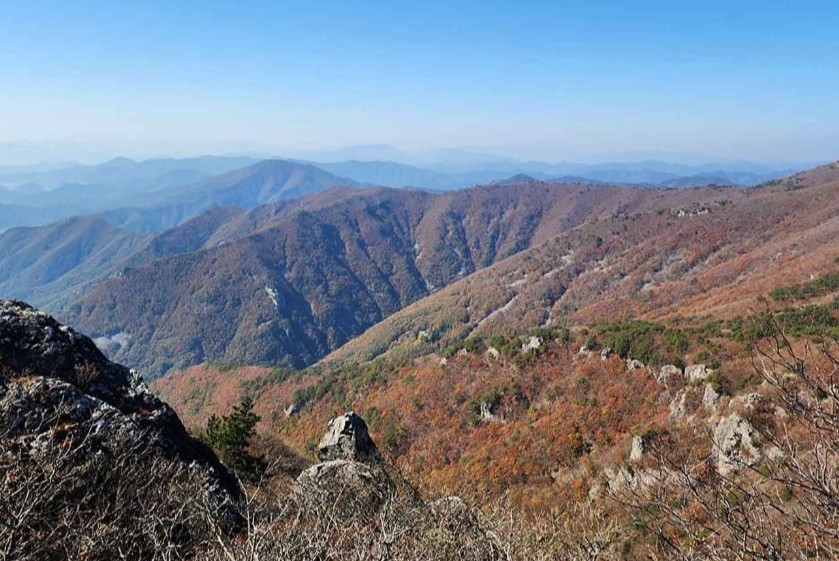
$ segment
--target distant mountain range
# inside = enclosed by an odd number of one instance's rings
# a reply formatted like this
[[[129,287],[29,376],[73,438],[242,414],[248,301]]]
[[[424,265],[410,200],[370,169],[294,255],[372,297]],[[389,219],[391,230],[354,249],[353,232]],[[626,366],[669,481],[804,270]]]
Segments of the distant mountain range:
[[[653,187],[693,187],[711,184],[750,186],[791,174],[796,170],[770,168],[741,163],[738,167],[714,165],[691,166],[655,161],[590,165],[567,163],[521,162],[508,158],[458,151],[438,151],[424,154],[419,160],[428,163],[430,168],[389,160],[348,160],[328,162],[269,160],[253,157],[205,157],[178,159],[153,159],[139,162],[120,157],[98,165],[61,167],[45,166],[0,169],[0,231],[16,226],[39,225],[67,217],[100,212],[106,220],[141,231],[158,231],[175,225],[214,204],[240,204],[248,208],[271,200],[294,198],[336,185],[410,187],[441,191],[457,189],[499,181],[522,174],[544,181],[594,184],[605,183]],[[223,194],[225,180],[231,185],[252,180],[261,184],[250,201]],[[379,155],[405,156],[392,150],[369,148],[346,151],[347,155]],[[275,166],[274,172],[261,172],[252,167],[264,161],[264,167]],[[281,171],[283,165],[309,166]],[[313,167],[334,177],[316,173]]]
[[[176,226],[208,209],[219,206],[233,206],[248,209],[264,204],[293,199],[323,191],[338,186],[359,186],[356,181],[335,176],[314,166],[281,160],[266,160],[231,172],[174,189],[161,190],[142,195],[133,206],[120,208],[104,212],[100,216],[109,222],[141,232],[159,231]]]
[[[12,171],[8,169],[0,176],[0,206],[0,230],[16,226],[45,224],[61,218],[98,212],[150,200],[194,182],[255,163],[252,158],[208,157],[186,159],[161,159],[138,162],[124,158],[115,159],[96,166],[75,166],[57,169]],[[3,213],[3,206],[9,208],[9,212]]]
[[[754,247],[775,228],[767,220],[787,225],[787,213],[822,215],[833,199],[812,186],[835,185],[839,175],[834,165],[773,181],[758,189],[731,188],[716,176],[687,177],[685,184],[717,183],[714,188],[646,189],[597,184],[580,177],[563,177],[560,183],[520,174],[472,188],[442,193],[419,189],[370,187],[304,163],[270,159],[178,187],[134,193],[138,204],[36,227],[14,228],[0,234],[0,295],[30,300],[95,336],[118,359],[158,376],[171,368],[207,361],[259,362],[300,366],[312,364],[345,345],[365,356],[385,352],[406,332],[428,326],[441,336],[453,337],[489,324],[492,312],[521,310],[521,316],[502,316],[524,325],[619,299],[649,299],[647,288],[660,286],[659,272],[688,271],[713,254],[726,260]],[[586,298],[563,297],[582,285]],[[677,248],[691,246],[690,258]]]
[[[109,187],[117,191],[127,191],[140,192],[156,190],[167,186],[176,185],[223,173],[255,163],[260,160],[254,158],[242,157],[206,156],[202,157],[178,159],[174,158],[145,160],[140,162],[125,158],[116,158],[98,165],[76,166],[54,169],[2,173],[0,183],[10,186],[25,184],[36,184],[47,190],[52,190],[69,184]]]

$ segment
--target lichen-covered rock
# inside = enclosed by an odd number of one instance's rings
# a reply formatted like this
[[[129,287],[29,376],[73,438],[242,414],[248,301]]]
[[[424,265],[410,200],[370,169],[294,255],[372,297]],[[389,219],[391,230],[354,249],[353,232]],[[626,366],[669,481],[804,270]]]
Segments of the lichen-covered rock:
[[[639,462],[643,459],[644,455],[648,448],[650,439],[649,435],[635,435],[632,439],[630,455],[629,460],[632,462]]]
[[[345,488],[374,483],[376,479],[376,474],[371,467],[364,463],[344,460],[329,460],[312,466],[302,471],[296,481],[305,486],[316,486],[321,487],[339,482]]]
[[[165,455],[205,472],[208,484],[224,497],[231,499],[239,493],[238,486],[210,449],[190,436],[173,410],[151,393],[145,383],[127,368],[109,361],[90,339],[61,324],[51,317],[20,301],[0,300],[0,423],[6,435],[27,439],[62,426],[69,432],[97,434],[99,442],[132,440],[153,445]]]
[[[602,349],[600,354],[601,360],[608,360],[613,354],[614,356],[614,351],[611,347],[607,347],[603,349]]]
[[[682,417],[687,413],[689,406],[689,388],[682,388],[671,401],[669,405],[670,415],[671,419],[677,419]]]
[[[714,388],[713,384],[707,383],[705,387],[703,395],[703,405],[707,413],[716,413],[721,396]]]
[[[107,359],[90,339],[61,324],[51,317],[20,301],[0,300],[0,448],[17,456],[11,468],[27,471],[32,480],[28,485],[48,484],[56,495],[50,508],[39,515],[43,524],[63,523],[61,505],[71,505],[72,497],[97,496],[103,501],[121,500],[120,511],[135,512],[144,500],[136,496],[149,481],[164,494],[170,482],[173,491],[186,492],[181,476],[189,478],[191,497],[210,506],[221,521],[235,525],[241,520],[234,505],[240,497],[239,486],[210,448],[190,436],[173,410],[151,393],[136,373]],[[62,465],[68,463],[79,467],[79,473],[68,470],[56,473],[53,480],[41,481],[29,465]],[[149,473],[150,466],[167,473],[178,474],[174,480],[153,480],[157,473]],[[124,521],[112,522],[114,531],[128,531]],[[107,481],[108,488],[95,489],[97,476]],[[81,522],[89,515],[75,509],[72,514]],[[3,484],[14,485],[16,480],[7,474]],[[67,489],[75,489],[70,495],[62,495]]]
[[[358,462],[343,460],[330,460],[312,466],[302,471],[297,479],[296,491],[303,505],[314,510],[329,511],[350,515],[361,515],[373,512],[384,503],[392,489],[392,482],[385,471],[379,467]]]
[[[522,352],[535,351],[540,349],[544,346],[544,342],[542,338],[535,336],[531,336],[527,341],[522,344],[521,350]]]
[[[393,488],[393,482],[388,473],[375,444],[370,437],[364,420],[351,411],[332,420],[320,444],[318,455],[322,462],[302,471],[297,479],[297,491],[304,504],[316,507],[326,505],[348,513],[360,511],[368,512],[380,506]]]
[[[714,429],[714,441],[716,446],[717,470],[721,475],[728,475],[744,467],[754,466],[761,461],[761,453],[758,444],[760,437],[756,429],[745,419],[738,414],[734,413],[720,420]]]
[[[660,384],[666,384],[669,379],[673,378],[679,378],[683,376],[682,370],[676,366],[671,364],[666,365],[662,366],[656,379]]]
[[[713,374],[713,370],[709,368],[704,364],[699,364],[695,365],[690,365],[685,368],[685,376],[688,382],[692,383],[696,383],[705,381]]]
[[[646,366],[639,360],[630,358],[626,362],[628,371],[633,371],[642,369]]]
[[[490,346],[487,350],[485,354],[486,354],[486,356],[494,360],[498,360],[500,358],[501,354],[499,350],[494,347]]]
[[[364,420],[353,412],[349,412],[345,414],[335,418],[328,424],[327,430],[318,447],[318,457],[321,461],[340,460],[359,462],[376,463],[382,460],[374,442],[369,435],[368,429]]]

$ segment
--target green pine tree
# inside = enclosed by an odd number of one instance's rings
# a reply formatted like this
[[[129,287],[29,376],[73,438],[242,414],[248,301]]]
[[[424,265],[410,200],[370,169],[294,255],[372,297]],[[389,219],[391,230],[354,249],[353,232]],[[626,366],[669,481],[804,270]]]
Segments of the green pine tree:
[[[215,449],[224,463],[240,478],[249,482],[256,482],[264,475],[266,464],[263,458],[252,454],[250,450],[250,442],[255,433],[255,427],[261,418],[253,412],[253,399],[246,396],[239,404],[235,406],[230,414],[222,417],[212,415],[208,420],[206,434],[206,442]]]

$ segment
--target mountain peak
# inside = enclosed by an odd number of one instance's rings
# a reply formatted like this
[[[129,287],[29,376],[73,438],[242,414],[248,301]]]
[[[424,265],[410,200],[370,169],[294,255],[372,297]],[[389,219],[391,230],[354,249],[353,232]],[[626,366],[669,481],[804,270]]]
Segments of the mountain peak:
[[[126,157],[116,157],[101,164],[100,167],[106,168],[107,167],[119,167],[133,165],[137,164],[136,160]]]
[[[508,178],[492,182],[492,184],[497,185],[512,185],[521,184],[540,183],[541,181],[531,176],[524,173],[518,173]]]

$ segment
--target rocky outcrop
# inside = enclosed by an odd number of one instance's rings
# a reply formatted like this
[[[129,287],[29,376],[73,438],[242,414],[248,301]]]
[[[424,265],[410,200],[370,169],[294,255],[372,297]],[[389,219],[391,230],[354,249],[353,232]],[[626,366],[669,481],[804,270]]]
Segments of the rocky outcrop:
[[[617,493],[623,492],[628,490],[633,491],[644,491],[652,487],[674,482],[676,474],[668,469],[632,469],[624,467],[615,466],[611,466],[604,469],[605,487],[611,491]]]
[[[348,513],[356,510],[374,508],[381,505],[392,486],[392,482],[386,471],[385,466],[374,442],[370,437],[365,421],[352,411],[331,420],[319,446],[318,455],[321,462],[302,471],[297,479],[298,495],[309,505],[331,505]]]
[[[708,383],[705,386],[703,397],[703,405],[707,413],[716,413],[718,408],[719,403],[721,396],[716,390],[713,384]]]
[[[92,431],[102,443],[118,436],[152,444],[165,455],[205,472],[209,485],[228,498],[238,495],[238,486],[209,448],[190,437],[174,411],[152,394],[139,376],[127,368],[109,361],[90,339],[61,324],[51,317],[20,301],[0,300],[0,420],[8,435],[24,439],[33,438],[60,425],[70,432],[86,433]]]
[[[645,368],[645,366],[641,361],[636,359],[628,358],[626,362],[628,371],[633,371]]]
[[[362,418],[353,412],[349,412],[332,420],[328,425],[327,430],[318,447],[318,457],[321,461],[340,460],[368,463],[376,463],[382,460],[375,443],[370,437],[366,423]]]
[[[493,404],[486,401],[479,401],[479,418],[484,422],[499,422],[503,419],[494,414],[493,409]]]
[[[681,378],[683,374],[682,370],[678,367],[671,364],[666,365],[662,366],[656,379],[660,384],[666,384],[669,380],[677,378]]]
[[[0,456],[14,454],[15,462],[0,467],[0,478],[5,474],[4,485],[24,484],[30,492],[48,492],[50,504],[36,516],[42,524],[62,523],[64,505],[71,506],[78,525],[97,519],[102,513],[83,511],[83,497],[95,498],[104,505],[120,500],[119,513],[128,513],[124,520],[109,520],[115,536],[128,531],[136,515],[175,497],[176,492],[189,494],[198,503],[207,504],[220,519],[235,525],[240,519],[234,505],[241,494],[237,483],[207,446],[189,436],[175,412],[151,393],[140,377],[127,368],[109,361],[91,340],[21,301],[0,300]],[[37,466],[67,466],[45,480]],[[157,492],[154,502],[144,495]],[[18,473],[4,472],[7,467]]]
[[[683,388],[676,393],[676,394],[669,404],[670,416],[671,419],[679,419],[686,415],[691,408],[691,395],[690,388]]]
[[[698,364],[696,365],[690,365],[685,368],[685,377],[689,383],[696,383],[705,381],[713,374],[713,370],[709,368],[704,364]]]
[[[576,358],[584,360],[590,358],[592,355],[592,351],[587,345],[583,345],[577,353]]]
[[[337,495],[350,490],[356,498],[366,494],[377,502],[384,498],[384,494],[378,492],[380,477],[378,470],[364,463],[344,460],[330,460],[312,466],[302,471],[297,479],[298,483],[306,493],[329,494],[332,490]]]
[[[762,454],[758,446],[759,434],[755,428],[744,418],[735,413],[720,420],[714,430],[714,440],[717,451],[717,471],[723,475],[728,475],[744,467],[754,466],[760,462]]]
[[[535,336],[531,336],[527,341],[523,343],[520,350],[524,353],[531,351],[538,351],[544,346],[544,342],[542,338]]]
[[[632,438],[630,455],[629,460],[632,462],[639,462],[644,459],[644,455],[650,444],[652,434],[645,434],[643,435],[636,435]]]
[[[614,355],[614,351],[611,347],[607,347],[603,349],[602,349],[600,354],[601,360],[607,360],[612,356]]]

